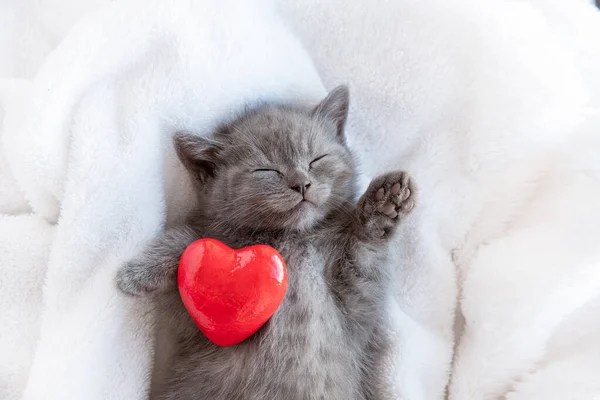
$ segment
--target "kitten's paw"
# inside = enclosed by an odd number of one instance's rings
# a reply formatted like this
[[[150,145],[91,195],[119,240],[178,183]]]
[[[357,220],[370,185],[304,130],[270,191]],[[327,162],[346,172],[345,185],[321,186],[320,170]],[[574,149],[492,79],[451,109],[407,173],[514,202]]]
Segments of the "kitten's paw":
[[[374,199],[376,203],[376,210],[395,220],[401,214],[407,214],[413,209],[414,205],[413,193],[414,189],[410,176],[405,172],[399,171],[385,174],[375,179],[372,183],[372,190],[376,190],[374,194]]]
[[[158,273],[158,266],[150,264],[141,260],[131,260],[123,265],[121,269],[117,272],[116,280],[117,286],[121,291],[127,295],[141,297],[150,296],[162,291],[168,286],[169,277],[164,274]]]
[[[364,225],[365,233],[373,237],[383,237],[391,233],[399,220],[400,215],[409,213],[414,208],[414,188],[411,178],[406,172],[400,171],[395,171],[380,176],[373,180],[366,192],[359,202],[359,215]]]

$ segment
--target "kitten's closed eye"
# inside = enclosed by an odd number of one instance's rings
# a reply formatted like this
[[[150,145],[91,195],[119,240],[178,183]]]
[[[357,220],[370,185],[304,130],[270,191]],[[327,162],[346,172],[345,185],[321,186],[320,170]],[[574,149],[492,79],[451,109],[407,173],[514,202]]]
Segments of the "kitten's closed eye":
[[[258,168],[260,169],[255,169],[251,172],[254,173],[275,173],[281,176],[283,175],[281,172],[275,169],[263,168]]]
[[[318,157],[311,161],[309,165],[309,170],[311,167],[312,169],[315,163],[316,163],[328,155],[329,154],[325,154]]]

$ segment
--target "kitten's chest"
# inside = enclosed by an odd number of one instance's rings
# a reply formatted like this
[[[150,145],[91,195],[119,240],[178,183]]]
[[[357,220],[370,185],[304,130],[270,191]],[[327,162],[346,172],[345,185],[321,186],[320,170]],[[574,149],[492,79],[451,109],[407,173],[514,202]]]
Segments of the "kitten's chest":
[[[269,321],[250,338],[236,346],[220,348],[210,344],[198,333],[190,338],[188,352],[194,355],[187,359],[194,371],[195,393],[203,393],[210,398],[225,398],[238,399],[242,390],[246,399],[257,400],[267,398],[294,400],[305,399],[343,399],[354,400],[363,398],[360,387],[361,365],[361,351],[353,343],[347,329],[348,324],[327,279],[327,259],[317,244],[307,241],[281,242],[268,243],[278,250],[286,261],[288,272],[288,288],[281,304]],[[218,390],[222,395],[214,397],[213,390]],[[225,380],[219,371],[227,371]],[[250,244],[240,243],[242,247]]]
[[[316,337],[326,332],[331,333],[341,328],[337,322],[341,316],[328,281],[326,259],[319,247],[313,243],[306,241],[305,242],[285,243],[279,244],[280,252],[286,263],[288,272],[288,288],[282,303],[272,319],[273,324],[287,330],[314,331]]]
[[[353,347],[347,331],[344,316],[340,309],[327,277],[327,260],[318,245],[308,242],[296,242],[289,246],[284,242],[279,248],[288,268],[288,289],[285,297],[277,311],[266,325],[257,335],[262,347],[255,349],[262,354],[265,364],[284,365],[279,378],[284,381],[296,381],[294,390],[298,393],[322,394],[327,398],[342,398],[353,399],[357,388],[352,386],[358,381],[350,378],[356,375],[358,368],[357,360],[358,354]]]

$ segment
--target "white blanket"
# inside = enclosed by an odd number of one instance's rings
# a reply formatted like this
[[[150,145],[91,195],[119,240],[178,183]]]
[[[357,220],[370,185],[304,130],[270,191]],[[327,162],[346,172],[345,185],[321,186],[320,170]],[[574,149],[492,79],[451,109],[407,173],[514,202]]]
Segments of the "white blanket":
[[[418,207],[403,227],[397,243],[397,290],[390,304],[390,319],[397,341],[386,372],[394,397],[413,400],[449,399],[600,399],[600,340],[600,119],[600,15],[590,2],[574,0],[429,0],[361,1],[275,0],[273,13],[268,1],[221,0],[11,1],[0,6],[0,201],[0,399],[145,399],[149,391],[154,353],[154,319],[148,303],[120,296],[113,284],[115,270],[167,224],[178,220],[192,205],[188,180],[171,153],[169,135],[183,128],[206,134],[217,122],[247,103],[262,100],[317,99],[338,83],[351,84],[350,143],[361,158],[366,178],[388,169],[403,168],[413,173],[420,190]]]

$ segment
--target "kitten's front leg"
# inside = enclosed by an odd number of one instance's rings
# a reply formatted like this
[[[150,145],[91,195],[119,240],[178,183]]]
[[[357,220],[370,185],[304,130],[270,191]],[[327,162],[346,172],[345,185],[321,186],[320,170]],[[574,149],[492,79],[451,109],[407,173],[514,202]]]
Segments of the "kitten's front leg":
[[[387,384],[381,379],[389,361],[390,341],[387,332],[386,304],[391,287],[391,274],[390,253],[386,247],[397,228],[400,220],[414,208],[415,188],[407,172],[394,171],[375,178],[359,201],[355,213],[353,234],[346,248],[346,263],[342,265],[338,276],[342,277],[344,290],[341,295],[350,317],[351,331],[364,347],[365,380],[363,382],[366,398],[375,400],[389,398],[392,394],[387,392]]]
[[[360,240],[372,242],[384,240],[390,238],[395,231],[398,223],[404,215],[408,214],[414,207],[415,188],[409,175],[402,171],[395,171],[379,176],[373,180],[359,201],[356,211],[357,215],[356,234]]]
[[[139,255],[123,265],[117,274],[117,285],[122,292],[135,296],[146,296],[161,293],[174,288],[177,280],[177,271],[181,255],[190,244],[199,238],[198,233],[186,225],[169,229],[156,239]]]
[[[336,264],[337,268],[332,269],[334,274],[361,292],[361,296],[370,296],[368,291],[364,292],[364,283],[368,282],[375,285],[376,289],[371,288],[373,293],[380,293],[382,285],[387,285],[389,252],[385,248],[403,216],[409,213],[414,208],[415,188],[408,174],[401,171],[395,171],[379,176],[373,180],[366,191],[360,199],[351,221],[343,225],[346,242],[343,255],[335,256],[346,262]],[[355,284],[357,279],[363,284]]]

